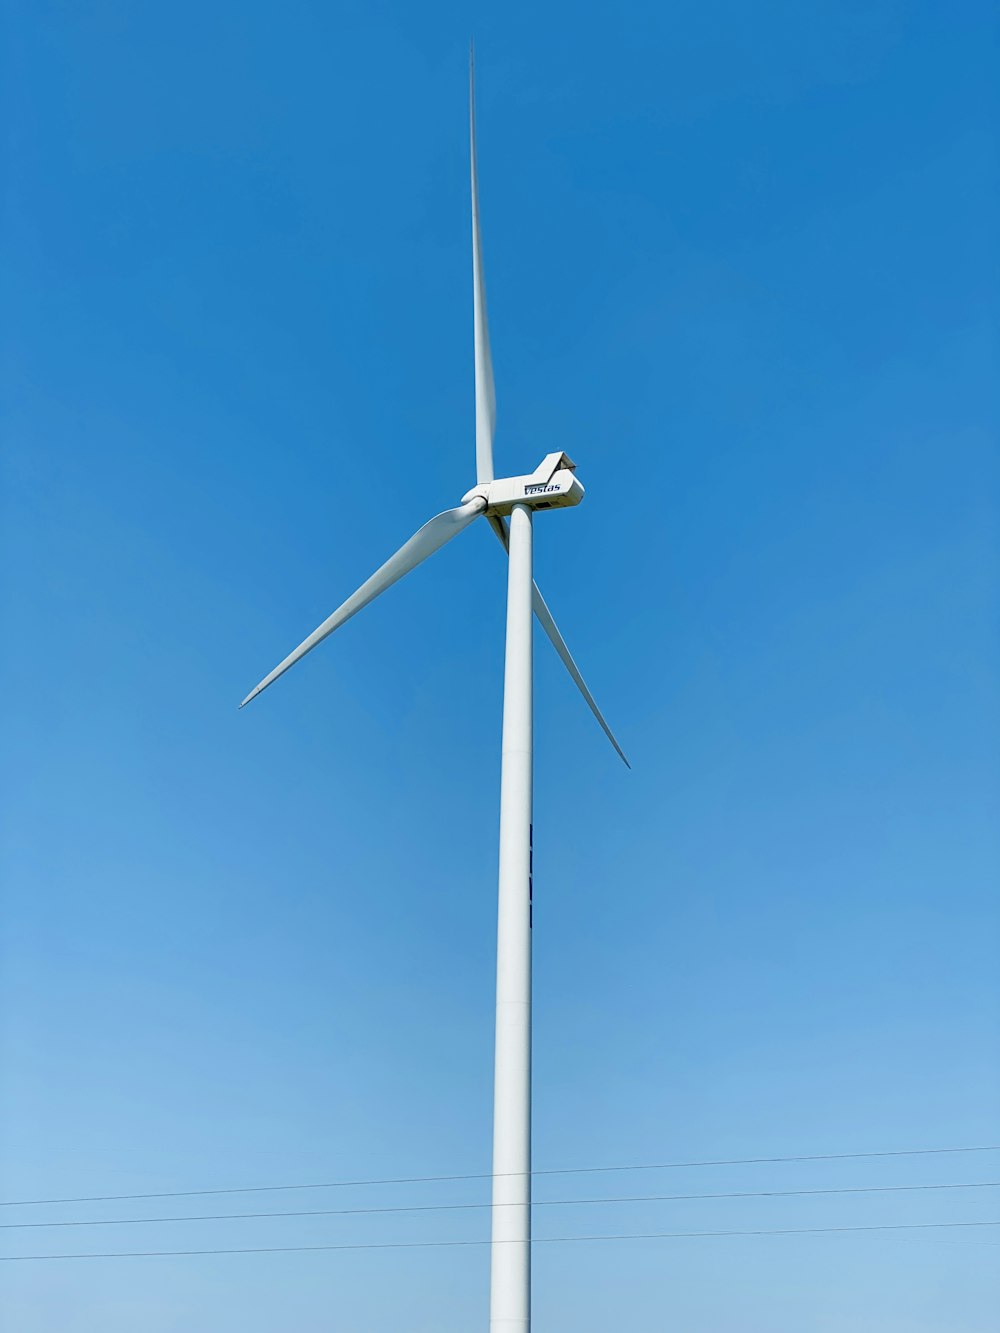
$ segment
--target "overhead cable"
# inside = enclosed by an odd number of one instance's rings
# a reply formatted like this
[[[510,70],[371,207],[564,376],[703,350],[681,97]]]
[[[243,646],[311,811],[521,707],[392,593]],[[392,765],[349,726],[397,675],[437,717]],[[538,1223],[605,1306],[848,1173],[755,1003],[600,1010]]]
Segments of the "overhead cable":
[[[249,1219],[276,1219],[316,1217],[396,1214],[481,1210],[497,1207],[518,1206],[502,1203],[465,1203],[370,1207],[198,1215],[43,1221],[8,1223],[0,1223],[0,1230],[198,1222]],[[1000,1188],[1000,1181],[891,1185],[708,1193],[598,1197],[570,1199],[546,1199],[533,1201],[533,1207],[745,1199],[780,1198],[807,1196],[849,1195]]]
[[[531,1244],[681,1239],[756,1237],[858,1233],[875,1233],[1000,1227],[1000,1220],[961,1221],[797,1228],[631,1233],[545,1237],[532,1237]],[[476,1247],[491,1245],[491,1239],[471,1240],[392,1242],[208,1249],[13,1255],[0,1255],[0,1262],[137,1258],[342,1251]],[[501,1243],[522,1244],[522,1240],[515,1238]]]
[[[494,1179],[525,1174],[520,1172],[502,1173],[476,1173],[340,1180],[236,1187],[221,1187],[168,1191],[6,1200],[0,1200],[0,1207],[37,1206],[57,1204],[123,1201],[370,1186],[436,1183]],[[971,1146],[798,1155],[642,1163],[619,1165],[536,1169],[528,1173],[533,1177],[654,1170],[897,1158],[1000,1151],[1000,1145],[975,1145]]]

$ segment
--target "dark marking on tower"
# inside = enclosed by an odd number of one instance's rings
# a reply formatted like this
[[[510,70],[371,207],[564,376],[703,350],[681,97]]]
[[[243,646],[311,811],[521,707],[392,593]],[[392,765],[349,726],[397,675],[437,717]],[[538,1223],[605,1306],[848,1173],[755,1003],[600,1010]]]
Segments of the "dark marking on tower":
[[[533,823],[529,823],[529,929],[533,929]]]

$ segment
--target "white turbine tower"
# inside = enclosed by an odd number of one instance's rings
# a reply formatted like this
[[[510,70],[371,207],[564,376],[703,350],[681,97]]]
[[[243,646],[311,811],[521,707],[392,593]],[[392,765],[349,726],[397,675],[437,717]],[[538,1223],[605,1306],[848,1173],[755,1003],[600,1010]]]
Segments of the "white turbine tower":
[[[470,55],[470,129],[477,484],[463,496],[462,504],[431,519],[243,699],[244,706],[356,613],[481,516],[485,516],[509,555],[501,771],[496,1003],[490,1333],[527,1333],[530,1327],[532,795],[532,615],[536,616],[603,730],[624,762],[629,763],[593,698],[532,576],[533,511],[578,505],[584,494],[572,461],[562,452],[549,453],[532,474],[500,479],[494,477],[495,392],[488,333],[478,204],[473,65]]]

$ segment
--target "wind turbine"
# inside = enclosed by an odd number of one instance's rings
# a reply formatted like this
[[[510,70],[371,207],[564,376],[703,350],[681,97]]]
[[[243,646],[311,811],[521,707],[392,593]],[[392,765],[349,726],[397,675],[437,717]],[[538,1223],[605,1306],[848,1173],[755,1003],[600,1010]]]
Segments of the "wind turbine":
[[[532,615],[537,618],[613,747],[628,766],[627,760],[585,682],[532,576],[533,512],[577,505],[585,495],[572,461],[563,451],[548,453],[533,473],[500,479],[494,476],[495,391],[488,332],[480,230],[475,129],[474,66],[470,51],[470,140],[477,482],[457,507],[440,513],[425,524],[358,589],[250,692],[241,708],[365,606],[483,515],[509,555],[501,767],[491,1248],[491,1333],[528,1333],[530,1326],[532,799]]]

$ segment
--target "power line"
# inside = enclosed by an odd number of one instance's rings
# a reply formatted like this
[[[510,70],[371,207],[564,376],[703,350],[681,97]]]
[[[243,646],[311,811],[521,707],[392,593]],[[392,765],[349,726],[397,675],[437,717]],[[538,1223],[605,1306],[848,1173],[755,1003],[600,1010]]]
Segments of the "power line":
[[[249,1219],[268,1219],[481,1210],[514,1205],[485,1203],[470,1203],[333,1209],[155,1217],[43,1221],[35,1222],[0,1223],[0,1229],[22,1229],[172,1223]],[[534,1200],[533,1207],[708,1200],[722,1200],[865,1194],[1000,1188],[1000,1181],[799,1189],[785,1190],[605,1197],[570,1199]]]
[[[531,1238],[531,1244],[667,1239],[686,1239],[864,1233],[995,1227],[1000,1226],[1000,1220],[937,1222],[803,1228],[632,1233]],[[203,1255],[220,1255],[428,1248],[480,1247],[492,1244],[491,1239],[473,1240],[308,1245],[222,1249],[173,1250],[93,1253],[13,1255],[0,1256],[0,1262],[161,1257],[185,1257]],[[523,1243],[516,1238],[498,1243]]]
[[[33,1206],[55,1204],[141,1200],[369,1186],[436,1183],[493,1179],[526,1174],[533,1176],[588,1174],[635,1171],[854,1160],[974,1153],[1000,1151],[1000,1144],[955,1147],[821,1154],[662,1162],[589,1167],[536,1169],[528,1173],[477,1173],[341,1180],[287,1184],[85,1196],[0,1201],[0,1207]]]

